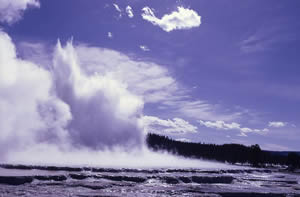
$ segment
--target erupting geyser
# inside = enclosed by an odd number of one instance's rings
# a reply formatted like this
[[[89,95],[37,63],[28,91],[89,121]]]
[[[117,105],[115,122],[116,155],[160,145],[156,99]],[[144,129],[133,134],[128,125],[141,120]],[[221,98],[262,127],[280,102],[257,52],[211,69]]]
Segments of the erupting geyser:
[[[10,37],[6,33],[0,32],[0,129],[1,133],[0,138],[1,162],[18,163],[29,163],[71,165],[91,165],[135,167],[161,167],[165,166],[200,167],[207,163],[198,161],[179,158],[167,154],[150,152],[144,145],[144,132],[142,119],[143,115],[143,99],[129,90],[128,85],[109,69],[99,72],[96,64],[94,72],[90,65],[82,65],[72,42],[68,42],[65,47],[61,46],[60,41],[56,44],[53,57],[52,66],[38,65],[30,61],[21,59],[17,55],[15,47]],[[220,164],[215,167],[225,167]]]

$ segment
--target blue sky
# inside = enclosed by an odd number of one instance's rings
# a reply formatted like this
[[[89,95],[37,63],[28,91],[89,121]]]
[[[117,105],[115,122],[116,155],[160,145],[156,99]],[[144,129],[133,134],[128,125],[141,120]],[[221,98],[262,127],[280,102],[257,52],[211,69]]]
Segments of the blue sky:
[[[35,63],[45,68],[51,67],[53,52],[58,40],[64,45],[71,39],[78,54],[78,59],[86,73],[102,72],[107,69],[133,94],[138,96],[143,100],[142,118],[147,130],[170,136],[176,139],[199,142],[216,143],[226,143],[259,144],[263,149],[282,150],[300,150],[299,136],[300,98],[300,70],[299,66],[300,32],[299,10],[300,2],[295,0],[287,1],[255,0],[233,1],[174,1],[124,0],[120,1],[98,0],[41,0],[38,5],[32,5],[10,13],[18,14],[12,22],[5,15],[0,15],[2,31],[7,33],[15,44],[18,57]],[[128,15],[128,5],[133,15]],[[28,0],[23,2],[38,2]]]

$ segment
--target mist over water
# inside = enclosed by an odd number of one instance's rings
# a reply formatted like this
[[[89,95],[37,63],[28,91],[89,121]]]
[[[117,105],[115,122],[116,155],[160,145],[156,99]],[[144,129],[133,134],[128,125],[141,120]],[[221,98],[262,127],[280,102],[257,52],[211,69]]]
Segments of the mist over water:
[[[142,121],[144,101],[142,97],[133,93],[125,82],[117,78],[110,72],[96,73],[84,71],[87,68],[91,69],[91,65],[81,65],[75,48],[71,41],[64,46],[58,41],[54,51],[52,66],[37,64],[27,60],[20,59],[17,54],[15,46],[10,37],[5,33],[0,31],[0,154],[0,163],[40,164],[63,165],[84,165],[110,167],[171,167],[226,168],[226,164],[217,164],[209,162],[181,158],[165,153],[153,153],[145,147],[145,134]]]

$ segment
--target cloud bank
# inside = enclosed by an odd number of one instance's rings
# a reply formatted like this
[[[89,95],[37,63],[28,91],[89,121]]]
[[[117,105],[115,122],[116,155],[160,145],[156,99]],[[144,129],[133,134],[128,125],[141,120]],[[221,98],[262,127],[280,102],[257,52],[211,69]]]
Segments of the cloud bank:
[[[154,25],[158,26],[162,29],[167,32],[174,31],[172,30],[188,29],[200,26],[201,22],[201,18],[196,11],[187,8],[181,7],[177,7],[178,11],[174,11],[170,14],[166,14],[160,19],[156,17],[152,9],[148,7],[145,7],[141,10],[143,11],[142,16],[143,19],[150,22]]]
[[[23,13],[27,8],[32,7],[40,7],[39,0],[0,0],[0,22],[4,22],[10,24],[11,24],[21,19]]]

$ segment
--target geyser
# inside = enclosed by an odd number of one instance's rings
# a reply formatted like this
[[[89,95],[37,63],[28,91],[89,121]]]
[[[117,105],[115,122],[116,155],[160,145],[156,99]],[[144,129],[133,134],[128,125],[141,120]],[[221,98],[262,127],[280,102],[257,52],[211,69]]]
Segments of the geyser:
[[[54,54],[53,69],[53,76],[56,94],[63,102],[67,103],[70,108],[72,115],[72,119],[67,127],[73,144],[85,146],[97,149],[116,146],[128,147],[141,145],[143,140],[142,129],[138,122],[143,108],[143,101],[138,96],[134,95],[127,90],[125,85],[114,79],[108,75],[99,73],[91,75],[85,74],[79,65],[75,50],[71,42],[68,42],[65,48],[62,48],[59,41]]]
[[[114,167],[169,167],[173,166],[180,167],[212,167],[211,163],[185,159],[162,153],[153,153],[146,148],[144,142],[144,131],[142,119],[144,102],[142,97],[130,88],[124,77],[125,73],[121,73],[120,65],[110,65],[108,70],[106,64],[117,62],[106,59],[102,65],[98,65],[93,62],[81,61],[71,41],[63,48],[59,41],[54,50],[52,66],[39,65],[27,60],[22,59],[17,56],[16,48],[11,39],[6,33],[0,31],[0,152],[0,162],[7,163],[78,165],[88,165]],[[160,76],[164,71],[155,65],[150,66],[130,60],[131,66],[143,67]],[[115,53],[120,59],[129,57]],[[214,167],[225,167],[225,165],[219,164]],[[94,58],[107,58],[99,56]]]

